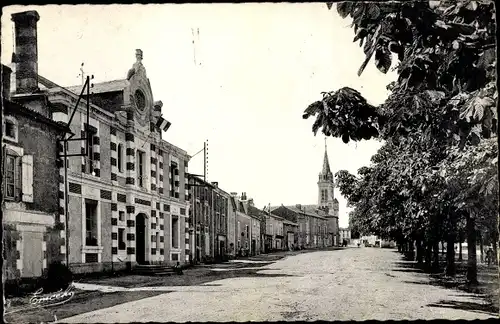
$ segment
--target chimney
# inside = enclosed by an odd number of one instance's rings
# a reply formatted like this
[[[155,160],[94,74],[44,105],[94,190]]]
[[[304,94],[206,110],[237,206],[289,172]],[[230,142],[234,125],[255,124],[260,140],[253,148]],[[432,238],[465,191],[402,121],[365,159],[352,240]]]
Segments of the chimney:
[[[12,71],[8,66],[7,66],[2,64],[2,69],[1,73],[2,81],[2,95],[4,100],[10,100],[11,75]]]
[[[247,199],[246,192],[243,192],[241,196],[241,200],[244,201],[248,200]]]
[[[248,204],[253,207],[254,207],[254,202],[253,198],[248,200]]]
[[[218,182],[211,182],[211,184],[217,188],[218,188]]]
[[[38,89],[38,73],[37,38],[37,23],[40,17],[36,11],[26,11],[23,12],[12,14],[12,21],[14,21],[15,27],[15,55],[14,57],[16,65],[16,94],[30,94],[36,92]]]
[[[231,192],[230,195],[234,197],[237,197],[238,196],[237,192]]]
[[[296,204],[296,208],[299,208],[297,209],[302,210],[301,206],[302,208],[301,204]]]

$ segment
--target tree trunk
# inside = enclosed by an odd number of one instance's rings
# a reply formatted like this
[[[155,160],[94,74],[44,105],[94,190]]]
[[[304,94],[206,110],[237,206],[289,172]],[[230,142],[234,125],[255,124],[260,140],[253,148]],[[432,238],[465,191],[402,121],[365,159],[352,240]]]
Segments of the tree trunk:
[[[454,233],[450,233],[448,236],[447,242],[446,259],[446,275],[450,276],[454,276],[456,272],[455,265],[455,253],[454,246],[455,242],[455,237]]]
[[[409,242],[409,260],[414,261],[415,259],[414,246],[414,242],[415,241],[411,240]]]
[[[496,237],[493,241],[493,245],[494,259],[494,263],[495,261],[494,265],[498,265],[498,261],[497,263],[498,257],[497,243],[497,239]]]
[[[467,276],[467,280],[469,284],[478,284],[477,277],[477,267],[476,244],[476,238],[475,219],[469,214],[466,219],[467,235],[468,253]]]
[[[460,240],[459,245],[459,253],[458,260],[461,261],[463,260],[463,256],[461,255],[463,255],[462,250],[462,243]]]
[[[416,260],[418,264],[422,264],[423,260],[423,251],[422,242],[419,237],[416,241]]]
[[[428,271],[430,271],[431,267],[432,252],[432,248],[430,243],[431,242],[427,241],[425,243],[425,266]]]
[[[432,271],[434,272],[438,272],[439,270],[439,241],[437,240],[433,242],[433,254]]]
[[[483,237],[481,232],[479,232],[480,249],[480,262],[483,263],[484,263],[484,252]]]

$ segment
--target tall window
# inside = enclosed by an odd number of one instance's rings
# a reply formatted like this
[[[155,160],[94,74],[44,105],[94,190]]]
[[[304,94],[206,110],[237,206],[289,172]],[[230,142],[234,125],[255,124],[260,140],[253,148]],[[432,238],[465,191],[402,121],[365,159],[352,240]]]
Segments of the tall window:
[[[97,201],[86,200],[85,204],[86,218],[86,246],[98,246],[97,231]]]
[[[124,221],[125,219],[125,212],[123,211],[119,211],[119,219],[120,221]]]
[[[246,237],[247,238],[249,238],[249,226],[247,225],[245,225]]]
[[[178,230],[178,223],[179,221],[177,217],[172,217],[172,227],[171,231],[172,245],[173,248],[177,248],[179,247]]]
[[[33,202],[33,155],[18,156],[16,152],[6,148],[3,163],[3,179],[2,179],[4,187],[2,188],[3,196],[5,199],[18,201]]]
[[[123,228],[119,228],[118,231],[118,246],[119,250],[124,250],[126,249],[125,236],[125,229]]]
[[[137,151],[137,162],[138,166],[137,171],[138,180],[138,184],[140,187],[144,187],[145,186],[144,169],[145,164],[144,157],[144,152],[141,151]]]
[[[123,145],[121,144],[119,144],[117,150],[117,165],[119,172],[123,172]]]
[[[170,171],[170,196],[172,197],[179,198],[178,188],[179,186],[179,172],[177,163],[173,162],[171,162]]]
[[[17,196],[17,192],[21,190],[17,185],[16,187],[17,181],[20,177],[20,168],[18,164],[18,160],[16,156],[6,154],[5,173],[5,198],[15,199]]]
[[[92,174],[94,170],[94,152],[93,148],[94,144],[94,137],[97,133],[93,130],[89,129],[87,135],[87,145],[87,165],[86,172],[90,174]]]

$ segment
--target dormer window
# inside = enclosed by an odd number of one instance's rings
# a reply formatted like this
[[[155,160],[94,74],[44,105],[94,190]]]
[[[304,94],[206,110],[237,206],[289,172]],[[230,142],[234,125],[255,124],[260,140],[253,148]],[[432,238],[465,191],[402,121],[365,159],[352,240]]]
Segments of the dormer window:
[[[17,142],[17,137],[18,131],[17,122],[14,118],[8,117],[5,118],[4,131],[4,136],[9,140]]]

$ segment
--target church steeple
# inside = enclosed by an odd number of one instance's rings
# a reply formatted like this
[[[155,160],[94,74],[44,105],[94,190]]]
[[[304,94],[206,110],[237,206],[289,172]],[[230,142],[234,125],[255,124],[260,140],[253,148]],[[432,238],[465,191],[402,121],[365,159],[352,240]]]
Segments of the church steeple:
[[[321,173],[323,175],[327,175],[332,174],[329,163],[327,151],[327,147],[326,138],[325,139],[325,149],[324,158],[323,167]]]
[[[330,168],[327,149],[326,137],[325,140],[325,150],[322,170],[319,175],[318,188],[319,189],[318,194],[318,207],[325,207],[332,208],[334,203],[334,177],[332,172]]]
[[[327,148],[326,137],[325,140],[325,149],[323,165],[322,170],[319,175],[319,181],[333,181],[333,175],[330,168],[328,156],[327,152]]]

